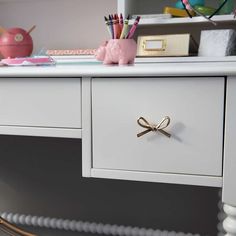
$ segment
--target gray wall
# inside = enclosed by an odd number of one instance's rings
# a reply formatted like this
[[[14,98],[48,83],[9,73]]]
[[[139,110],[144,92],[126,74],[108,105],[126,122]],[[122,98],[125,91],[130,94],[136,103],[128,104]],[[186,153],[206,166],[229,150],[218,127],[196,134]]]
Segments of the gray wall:
[[[108,36],[104,22],[104,15],[107,15],[116,12],[116,0],[110,0],[42,0],[38,1],[36,0],[9,0],[2,2],[0,0],[0,25],[6,28],[19,27],[26,29],[30,29],[34,24],[38,27],[31,33],[34,43],[34,52],[37,53],[41,48],[52,49],[63,49],[86,48],[97,48],[101,42],[105,40]]]
[[[0,136],[0,211],[15,212],[36,215],[117,224],[156,228],[206,234],[216,236],[218,190],[215,188],[197,187],[111,180],[87,179],[81,177],[81,141],[71,139],[41,138],[11,136]],[[26,0],[0,3],[0,24],[6,28],[16,26],[28,29],[36,23],[37,27],[32,34],[34,40],[36,53],[42,46],[47,49],[54,48],[60,49],[79,48],[96,48],[102,40],[106,39],[108,35],[104,26],[103,16],[116,11],[116,0],[44,0],[38,1]],[[31,230],[44,236],[51,235],[63,236],[78,235],[78,233],[73,233],[35,229]]]

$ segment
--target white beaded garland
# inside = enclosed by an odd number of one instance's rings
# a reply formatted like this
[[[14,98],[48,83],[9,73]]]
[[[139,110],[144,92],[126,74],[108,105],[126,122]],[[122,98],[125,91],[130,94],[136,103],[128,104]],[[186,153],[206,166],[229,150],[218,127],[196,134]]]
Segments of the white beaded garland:
[[[230,206],[231,205],[224,204],[224,210],[227,215],[226,219],[224,220],[223,224],[224,230],[228,233],[224,236],[236,236],[236,207]]]
[[[114,225],[106,224],[91,222],[85,222],[66,219],[61,219],[46,217],[41,216],[21,215],[17,213],[16,214],[4,212],[1,213],[1,217],[7,220],[12,223],[31,226],[38,227],[43,227],[47,228],[63,230],[68,230],[82,232],[92,233],[97,234],[101,234],[117,236],[201,236],[198,234],[192,234],[188,233],[186,234],[182,232],[166,231],[167,230],[162,231],[158,229],[157,230],[142,228],[128,226],[118,225]]]

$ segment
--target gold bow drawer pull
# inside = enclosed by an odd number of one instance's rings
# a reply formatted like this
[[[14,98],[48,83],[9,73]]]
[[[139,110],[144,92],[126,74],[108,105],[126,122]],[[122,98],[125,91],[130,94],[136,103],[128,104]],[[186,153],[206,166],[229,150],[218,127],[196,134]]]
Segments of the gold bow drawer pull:
[[[168,137],[169,139],[171,136],[172,135],[164,130],[170,123],[170,118],[167,116],[165,116],[161,121],[160,123],[156,124],[149,123],[144,117],[140,117],[137,121],[138,125],[144,128],[145,128],[145,130],[137,134],[137,137],[140,137],[152,131],[155,132],[159,132]]]

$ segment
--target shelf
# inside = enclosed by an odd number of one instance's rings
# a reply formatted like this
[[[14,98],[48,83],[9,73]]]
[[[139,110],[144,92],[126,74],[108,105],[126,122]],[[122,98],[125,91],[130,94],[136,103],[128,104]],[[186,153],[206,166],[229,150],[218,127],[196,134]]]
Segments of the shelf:
[[[140,64],[147,63],[200,63],[215,62],[213,63],[220,62],[236,62],[236,56],[232,56],[216,57],[208,57],[192,56],[188,56],[186,57],[136,57],[135,59],[135,63],[142,63]]]
[[[139,25],[144,25],[142,26],[149,25],[156,25],[175,24],[180,24],[199,23],[205,23],[212,24],[204,18],[200,16],[195,16],[197,17],[188,18],[190,17],[182,17],[176,18],[178,17],[166,19],[156,18],[150,18],[140,19]],[[232,22],[236,21],[236,20],[232,14],[230,15],[217,15],[211,18],[213,21],[218,22]],[[131,26],[134,22],[134,20],[130,20],[129,23]]]

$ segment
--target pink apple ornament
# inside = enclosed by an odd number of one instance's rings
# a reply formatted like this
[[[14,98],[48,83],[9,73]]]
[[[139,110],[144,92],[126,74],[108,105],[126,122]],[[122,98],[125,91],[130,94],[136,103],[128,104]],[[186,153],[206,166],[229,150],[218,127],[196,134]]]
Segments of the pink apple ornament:
[[[32,38],[30,34],[35,27],[34,25],[29,31],[25,31],[24,29],[20,28],[15,28],[5,29],[1,35],[0,36],[0,52],[3,58],[11,58],[22,57],[26,57],[30,56],[33,50],[33,42]]]

